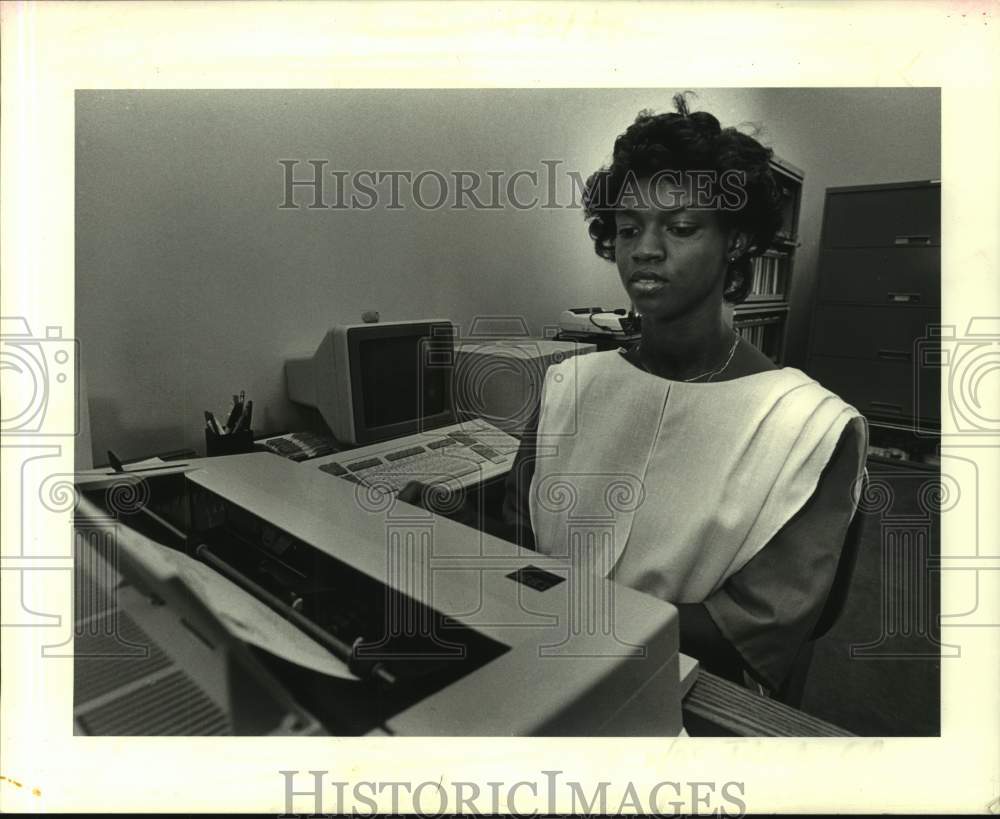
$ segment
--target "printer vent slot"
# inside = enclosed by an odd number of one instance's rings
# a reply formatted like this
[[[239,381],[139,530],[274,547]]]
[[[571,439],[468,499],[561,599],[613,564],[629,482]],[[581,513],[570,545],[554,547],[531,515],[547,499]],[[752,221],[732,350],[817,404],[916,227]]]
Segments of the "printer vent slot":
[[[225,713],[180,669],[112,700],[88,713],[78,716],[79,720],[89,734],[110,736],[143,735],[151,736],[180,735],[189,736],[226,735],[231,733],[229,721]]]
[[[133,682],[167,668],[171,663],[169,658],[135,623],[123,610],[116,610],[98,624],[91,620],[84,628],[78,627],[75,637],[74,664],[74,697],[76,705],[80,706]],[[88,628],[99,624],[100,632]]]

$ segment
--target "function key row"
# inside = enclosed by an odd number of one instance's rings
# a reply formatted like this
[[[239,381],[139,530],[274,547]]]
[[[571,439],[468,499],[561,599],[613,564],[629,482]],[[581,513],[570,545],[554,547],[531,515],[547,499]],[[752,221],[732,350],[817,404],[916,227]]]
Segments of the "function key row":
[[[426,451],[423,446],[416,445],[410,448],[390,453],[384,456],[385,460],[389,462],[395,461],[422,453]]]
[[[483,444],[474,436],[459,432],[451,432],[445,437],[429,442],[426,447],[419,445],[389,453],[381,457],[375,456],[343,466],[335,462],[320,466],[321,471],[340,476],[345,475],[349,472],[360,472],[385,463],[389,463],[418,455],[422,453],[460,444],[467,446],[478,455],[493,460],[502,458],[502,454]]]
[[[479,440],[473,436],[465,433],[454,432],[448,433],[448,437],[464,445],[478,444]]]
[[[427,449],[434,450],[449,446],[456,445],[458,442],[450,438],[443,438],[431,442],[427,444]]]

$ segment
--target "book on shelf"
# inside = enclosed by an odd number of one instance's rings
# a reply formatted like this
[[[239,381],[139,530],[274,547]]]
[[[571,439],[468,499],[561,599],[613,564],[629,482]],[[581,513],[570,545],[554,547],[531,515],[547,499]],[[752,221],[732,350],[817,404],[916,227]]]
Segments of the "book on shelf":
[[[767,253],[754,259],[752,265],[752,280],[750,300],[783,300],[785,295],[787,265],[788,255],[768,251]]]

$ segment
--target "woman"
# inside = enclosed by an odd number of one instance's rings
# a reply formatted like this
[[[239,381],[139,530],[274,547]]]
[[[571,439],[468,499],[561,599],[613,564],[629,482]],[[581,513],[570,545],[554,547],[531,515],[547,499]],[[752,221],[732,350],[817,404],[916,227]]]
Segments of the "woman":
[[[860,414],[796,369],[782,369],[736,334],[725,318],[724,302],[740,302],[749,291],[751,259],[768,248],[780,223],[777,186],[768,163],[772,153],[750,137],[720,125],[710,113],[690,113],[679,95],[676,112],[655,116],[644,112],[615,142],[612,163],[589,178],[584,207],[597,254],[615,263],[628,296],[641,316],[641,342],[633,349],[574,357],[547,370],[536,429],[528,430],[508,480],[503,517],[519,543],[558,556],[589,542],[596,571],[679,606],[682,649],[716,672],[737,680],[745,673],[774,692],[781,687],[801,646],[808,638],[827,599],[854,506],[853,488],[863,469],[868,431]]]

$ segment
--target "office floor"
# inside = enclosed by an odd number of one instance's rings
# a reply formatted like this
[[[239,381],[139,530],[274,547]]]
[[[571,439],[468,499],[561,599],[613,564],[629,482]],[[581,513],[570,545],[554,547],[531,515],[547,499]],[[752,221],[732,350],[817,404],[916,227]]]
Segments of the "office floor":
[[[938,574],[927,568],[925,556],[938,554],[939,534],[938,515],[920,500],[939,481],[935,473],[869,462],[870,505],[851,588],[842,617],[833,630],[817,643],[802,705],[803,710],[862,736],[934,736],[940,733],[940,650],[936,641],[939,606]]]

